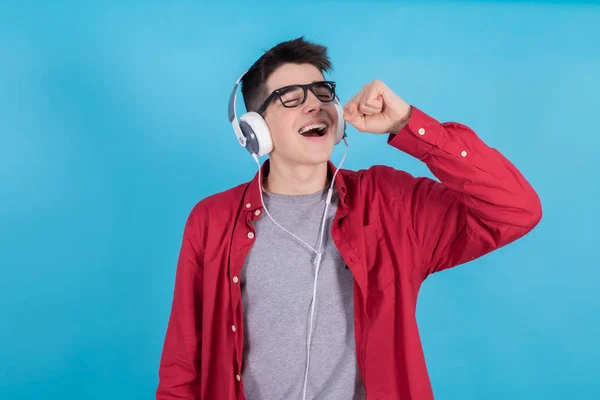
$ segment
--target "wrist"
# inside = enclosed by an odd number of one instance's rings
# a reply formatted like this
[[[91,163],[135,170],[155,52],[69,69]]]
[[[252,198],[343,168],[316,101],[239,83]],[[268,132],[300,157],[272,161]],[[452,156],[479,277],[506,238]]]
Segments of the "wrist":
[[[409,105],[403,117],[396,123],[392,126],[392,128],[389,133],[393,134],[397,134],[398,133],[409,123],[412,112],[412,106]]]

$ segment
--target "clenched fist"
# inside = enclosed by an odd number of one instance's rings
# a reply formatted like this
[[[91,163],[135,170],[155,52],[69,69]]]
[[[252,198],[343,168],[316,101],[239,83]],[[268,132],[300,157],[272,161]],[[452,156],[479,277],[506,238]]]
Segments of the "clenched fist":
[[[344,107],[344,119],[358,130],[362,132],[367,132],[379,134],[384,133],[396,133],[408,122],[411,112],[411,106],[398,96],[380,80],[375,80],[364,86],[361,91],[349,100]]]

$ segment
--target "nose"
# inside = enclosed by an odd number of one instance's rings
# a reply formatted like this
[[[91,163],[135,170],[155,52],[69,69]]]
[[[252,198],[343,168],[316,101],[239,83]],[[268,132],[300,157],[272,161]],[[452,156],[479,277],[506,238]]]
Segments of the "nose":
[[[311,113],[317,111],[317,112],[323,109],[323,102],[320,101],[312,91],[308,90],[307,91],[307,97],[303,105],[303,112],[307,113]]]

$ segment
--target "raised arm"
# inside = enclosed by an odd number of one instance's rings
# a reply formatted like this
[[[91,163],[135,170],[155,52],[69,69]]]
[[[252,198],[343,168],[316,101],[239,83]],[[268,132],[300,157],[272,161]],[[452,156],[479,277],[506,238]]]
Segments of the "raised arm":
[[[410,222],[413,232],[422,254],[424,268],[421,272],[423,278],[431,273],[467,262],[501,247],[523,236],[535,227],[542,217],[542,210],[538,195],[516,167],[499,152],[488,146],[468,127],[459,123],[441,123],[415,107],[410,106],[379,81],[375,81],[368,85],[346,105],[345,119],[359,130],[375,133],[389,133],[388,143],[424,162],[440,182],[429,178],[416,178],[402,171],[387,168],[381,181],[385,191],[395,199],[394,203]]]

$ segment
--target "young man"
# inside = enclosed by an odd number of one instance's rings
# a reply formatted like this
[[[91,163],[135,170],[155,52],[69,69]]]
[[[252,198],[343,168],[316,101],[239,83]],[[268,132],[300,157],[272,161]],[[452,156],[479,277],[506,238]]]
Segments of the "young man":
[[[419,288],[429,274],[473,260],[525,235],[538,224],[542,213],[539,198],[520,172],[500,153],[484,144],[470,128],[458,123],[441,123],[405,101],[379,80],[370,83],[344,105],[343,119],[338,119],[341,108],[336,105],[335,85],[322,76],[332,68],[324,47],[299,39],[279,44],[264,54],[242,78],[242,91],[247,110],[258,111],[259,120],[251,123],[269,156],[253,180],[200,201],[191,212],[186,224],[176,275],[173,303],[160,366],[156,399],[256,400],[261,399],[378,399],[429,400],[433,398],[418,331],[415,312]],[[344,120],[362,132],[388,135],[388,144],[423,161],[440,181],[415,176],[386,166],[375,166],[362,171],[338,170],[329,160],[334,144],[340,141]]]

